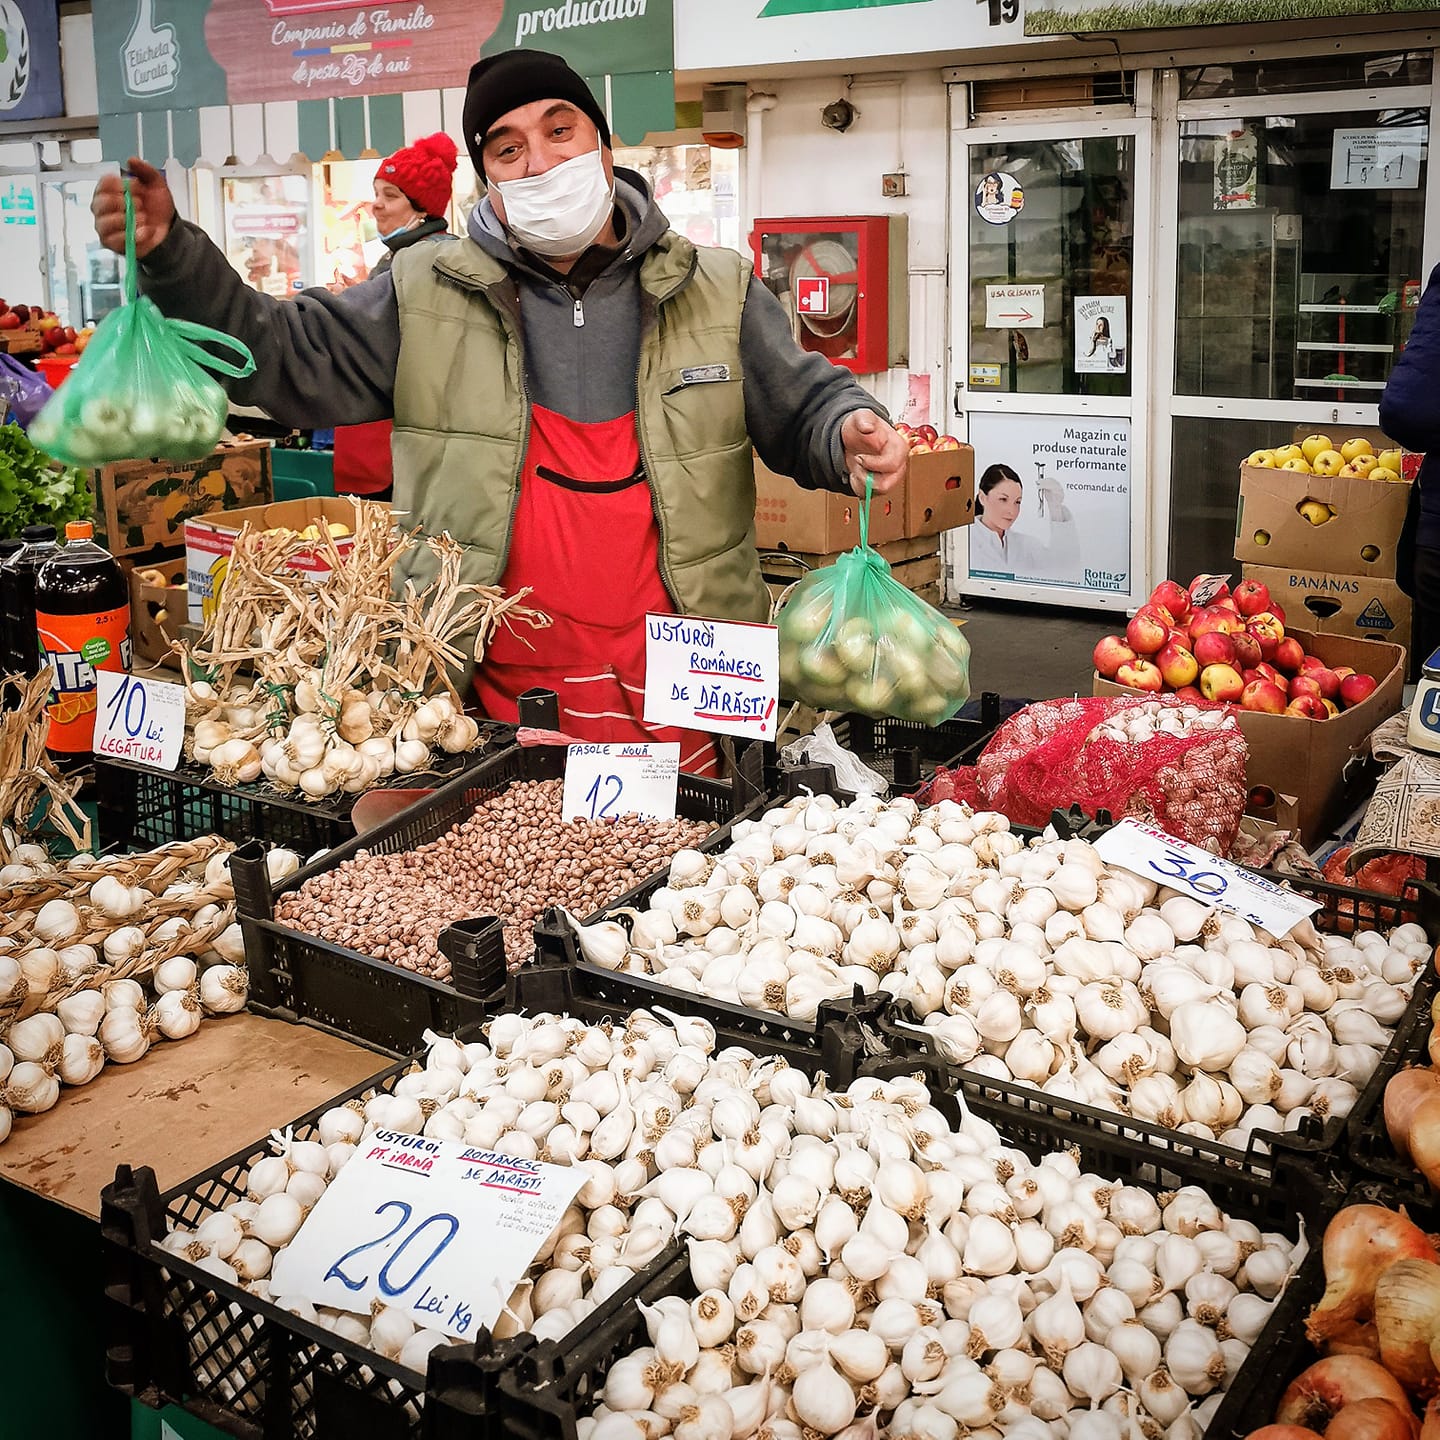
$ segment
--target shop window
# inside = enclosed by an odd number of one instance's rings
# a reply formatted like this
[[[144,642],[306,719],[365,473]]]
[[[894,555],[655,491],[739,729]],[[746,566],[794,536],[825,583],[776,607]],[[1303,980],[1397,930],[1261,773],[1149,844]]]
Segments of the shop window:
[[[1286,93],[1386,88],[1429,85],[1433,60],[1429,51],[1409,51],[1377,55],[1339,54],[1307,58],[1280,57],[1232,63],[1217,63],[1180,70],[1180,100],[1203,100]]]
[[[95,324],[121,303],[120,257],[102,246],[96,237],[90,205],[95,185],[95,179],[87,178],[47,180],[43,187],[51,304],[63,323],[76,327]]]
[[[1177,394],[1374,404],[1409,332],[1423,279],[1422,251],[1428,132],[1425,113],[1399,110],[1181,123],[1175,384]]]
[[[1083,138],[971,147],[968,188],[975,198],[969,209],[970,283],[970,386],[1003,392],[1123,396],[1131,394],[1130,344],[1134,211],[1134,138],[1127,136],[1095,136]]]
[[[298,174],[277,174],[260,176],[228,176],[222,180],[223,245],[230,264],[255,288],[280,299],[297,292],[307,284],[309,233],[309,178]]]
[[[614,164],[638,171],[650,185],[656,201],[673,227],[697,244],[716,245],[743,251],[738,199],[739,177],[739,152],[696,143],[671,146],[618,147],[614,153]]]

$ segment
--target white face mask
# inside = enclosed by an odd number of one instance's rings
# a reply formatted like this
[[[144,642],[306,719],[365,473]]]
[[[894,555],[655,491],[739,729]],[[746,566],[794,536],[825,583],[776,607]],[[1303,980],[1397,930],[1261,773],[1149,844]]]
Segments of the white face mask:
[[[596,150],[560,163],[542,174],[509,181],[491,181],[503,200],[506,227],[518,242],[535,253],[548,258],[562,258],[579,255],[593,243],[611,216],[615,192],[603,166],[601,145]]]

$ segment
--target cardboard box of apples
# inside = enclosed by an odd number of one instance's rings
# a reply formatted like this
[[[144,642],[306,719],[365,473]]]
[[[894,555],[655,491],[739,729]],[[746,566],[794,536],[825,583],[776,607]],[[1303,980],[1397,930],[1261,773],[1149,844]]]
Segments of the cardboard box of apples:
[[[1262,581],[1244,580],[1231,589],[1226,576],[1199,576],[1187,587],[1172,581],[1162,581],[1128,624],[1125,634],[1105,636],[1094,648],[1094,693],[1171,692],[1197,703],[1208,701],[1233,705],[1251,751],[1247,774],[1252,789],[1299,797],[1301,834],[1311,840],[1344,804],[1344,766],[1371,729],[1399,709],[1404,679],[1405,650],[1389,643],[1287,628],[1285,615]]]
[[[1287,446],[1253,452],[1241,466],[1239,504],[1234,555],[1242,563],[1388,578],[1395,574],[1395,552],[1409,500],[1403,453],[1394,447],[1377,447],[1368,437],[1356,436],[1334,445],[1326,434],[1313,434]]]
[[[82,330],[62,325],[57,315],[40,307],[21,304],[12,306],[0,298],[0,345],[12,354],[53,354],[75,358],[84,350],[95,327],[86,327]]]

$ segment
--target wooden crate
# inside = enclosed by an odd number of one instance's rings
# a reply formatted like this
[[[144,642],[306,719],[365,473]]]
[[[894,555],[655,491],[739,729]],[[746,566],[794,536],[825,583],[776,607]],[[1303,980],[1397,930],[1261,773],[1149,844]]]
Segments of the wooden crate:
[[[30,355],[40,353],[42,347],[40,327],[32,321],[17,329],[0,330],[0,349],[11,355]]]

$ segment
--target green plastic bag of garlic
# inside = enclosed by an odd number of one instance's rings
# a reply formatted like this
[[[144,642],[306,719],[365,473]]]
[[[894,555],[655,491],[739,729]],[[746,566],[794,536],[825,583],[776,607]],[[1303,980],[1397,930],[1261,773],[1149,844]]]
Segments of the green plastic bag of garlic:
[[[970,646],[954,623],[895,580],[884,558],[868,544],[868,518],[873,485],[869,475],[860,516],[860,544],[830,566],[809,573],[788,595],[778,615],[780,670],[784,694],[821,709],[856,711],[872,717],[888,716],[935,726],[954,716],[968,699]]]
[[[70,376],[31,423],[29,435],[33,443],[51,457],[69,465],[92,466],[132,459],[196,460],[210,454],[222,434],[229,410],[226,392],[208,371],[240,379],[254,373],[254,356],[242,342],[209,327],[165,317],[153,302],[137,293],[133,203],[126,183],[126,264],[122,307],[104,317]],[[241,358],[234,362],[201,347],[204,343],[228,348]]]

